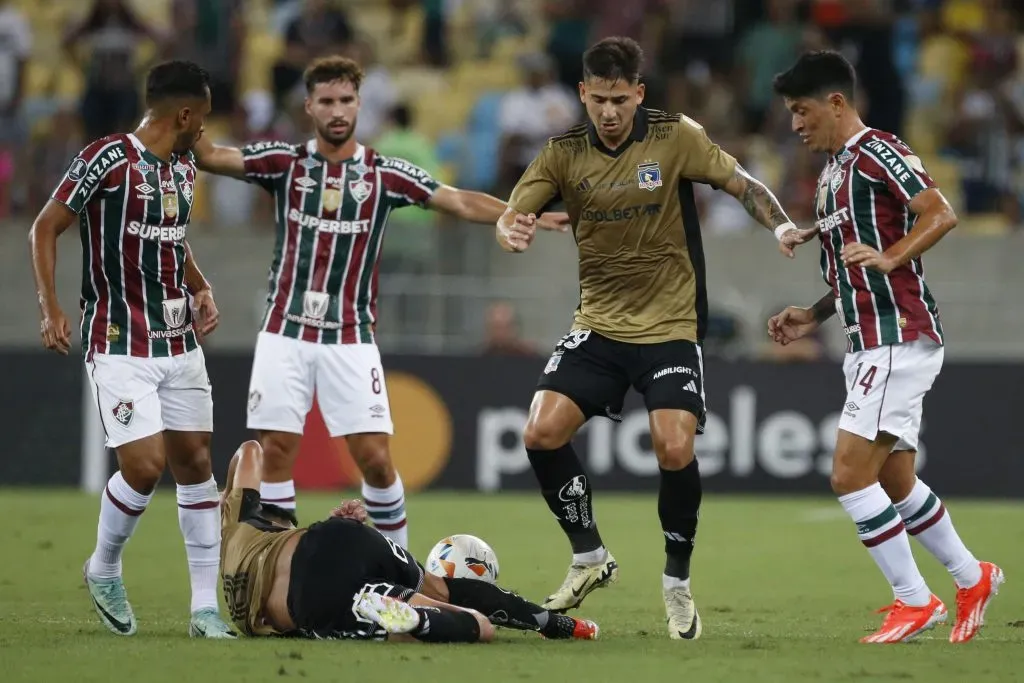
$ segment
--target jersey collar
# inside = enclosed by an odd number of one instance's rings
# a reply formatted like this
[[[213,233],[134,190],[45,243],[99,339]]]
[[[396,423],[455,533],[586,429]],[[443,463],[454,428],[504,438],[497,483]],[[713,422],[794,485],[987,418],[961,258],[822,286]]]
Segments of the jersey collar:
[[[626,141],[615,150],[609,149],[600,139],[595,126],[588,116],[587,128],[588,138],[591,145],[603,153],[615,157],[620,155],[634,142],[641,142],[646,138],[648,130],[648,113],[644,107],[638,106],[634,116],[632,129]]]
[[[844,151],[849,150],[853,146],[858,143],[860,139],[868,133],[871,129],[868,127],[864,127],[847,140],[843,147],[836,155],[837,156]]]
[[[307,154],[325,163],[332,163],[319,153],[316,139],[314,138],[307,141],[306,146]],[[338,161],[337,163],[342,164],[352,161],[363,160],[364,156],[365,148],[362,144],[357,143],[355,151],[352,157]]]

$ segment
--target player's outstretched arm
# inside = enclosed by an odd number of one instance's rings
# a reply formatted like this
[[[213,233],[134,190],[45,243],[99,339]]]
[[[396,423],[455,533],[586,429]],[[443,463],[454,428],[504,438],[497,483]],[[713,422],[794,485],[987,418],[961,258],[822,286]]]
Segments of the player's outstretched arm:
[[[774,232],[780,243],[780,251],[788,257],[793,258],[793,248],[808,241],[817,235],[816,228],[799,229],[789,218],[773,193],[762,183],[753,177],[737,163],[735,172],[722,188],[739,200],[747,212],[756,220],[768,229]]]
[[[44,347],[64,355],[68,354],[70,347],[70,326],[59,304],[55,286],[56,246],[57,238],[71,226],[78,216],[71,209],[56,200],[50,199],[35,220],[29,234],[31,258],[39,305],[42,319],[40,329]]]
[[[810,307],[805,308],[790,306],[768,320],[768,333],[773,340],[783,346],[809,334],[836,313],[833,294],[829,292]]]
[[[230,176],[245,179],[245,168],[242,149],[235,147],[216,145],[203,134],[192,149],[195,155],[197,166],[202,170],[213,174]]]
[[[844,247],[840,255],[847,267],[865,267],[887,273],[921,256],[957,225],[958,219],[953,209],[938,188],[928,188],[915,195],[908,204],[909,209],[918,217],[909,233],[882,253],[862,243],[854,243]]]

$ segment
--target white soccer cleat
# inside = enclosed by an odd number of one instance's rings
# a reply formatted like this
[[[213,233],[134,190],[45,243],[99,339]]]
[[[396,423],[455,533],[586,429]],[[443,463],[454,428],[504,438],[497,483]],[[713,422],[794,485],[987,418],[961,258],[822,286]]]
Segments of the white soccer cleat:
[[[671,639],[690,640],[697,640],[702,635],[702,622],[689,589],[680,587],[663,589],[663,596],[666,609],[669,635]]]
[[[542,608],[558,613],[562,613],[570,609],[576,608],[583,602],[584,598],[594,590],[608,586],[618,581],[618,566],[613,556],[609,553],[602,563],[594,565],[584,565],[574,564],[570,566],[566,577],[562,584],[556,592],[546,598]]]
[[[123,581],[120,577],[112,579],[100,579],[91,577],[88,572],[89,560],[86,560],[83,570],[83,579],[89,593],[95,610],[101,621],[109,630],[118,635],[127,636],[134,635],[137,631],[137,623],[127,596]]]
[[[390,634],[406,634],[415,630],[420,624],[420,615],[410,604],[394,598],[387,597],[371,592],[365,592],[358,597],[354,608],[358,616],[377,625]]]

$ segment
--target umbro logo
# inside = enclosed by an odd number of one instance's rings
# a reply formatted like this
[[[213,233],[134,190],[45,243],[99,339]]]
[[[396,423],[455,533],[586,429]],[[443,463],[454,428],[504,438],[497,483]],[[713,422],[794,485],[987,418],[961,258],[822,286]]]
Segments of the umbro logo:
[[[135,189],[139,192],[138,199],[145,200],[153,200],[153,194],[157,189],[145,182],[135,186]]]
[[[859,410],[859,406],[856,403],[852,402],[848,402],[845,406],[846,409],[851,412],[855,412]]]

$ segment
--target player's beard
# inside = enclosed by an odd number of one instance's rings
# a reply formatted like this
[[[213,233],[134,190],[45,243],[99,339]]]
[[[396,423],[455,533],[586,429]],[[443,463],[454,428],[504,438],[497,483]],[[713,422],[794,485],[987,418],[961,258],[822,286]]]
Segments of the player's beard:
[[[179,136],[175,144],[173,151],[178,154],[184,154],[191,150],[198,141],[201,135],[201,131],[197,131],[193,133],[186,133]]]
[[[318,125],[318,133],[324,141],[333,146],[339,146],[343,145],[351,139],[356,128],[357,118],[354,117],[350,122],[344,133],[340,134],[334,134],[329,130],[330,123],[323,125]]]

